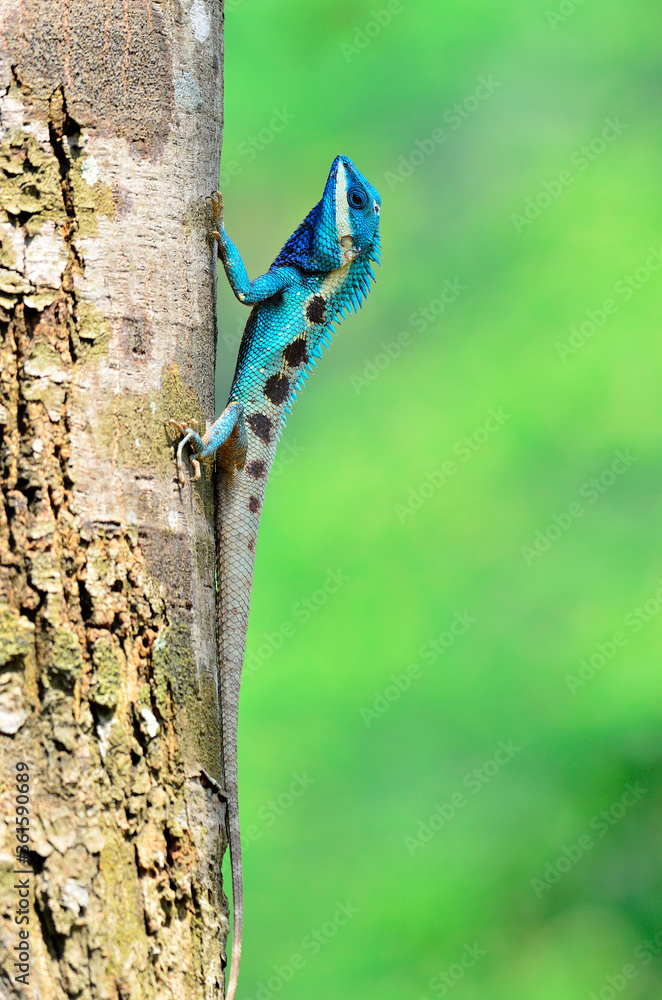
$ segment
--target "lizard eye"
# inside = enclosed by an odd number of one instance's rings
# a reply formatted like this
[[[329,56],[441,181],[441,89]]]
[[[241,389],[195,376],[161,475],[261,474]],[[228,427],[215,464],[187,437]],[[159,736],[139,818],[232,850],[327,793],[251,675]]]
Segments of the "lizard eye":
[[[365,208],[368,202],[368,198],[364,191],[357,187],[351,187],[347,193],[347,200],[350,207],[357,209],[361,209]]]

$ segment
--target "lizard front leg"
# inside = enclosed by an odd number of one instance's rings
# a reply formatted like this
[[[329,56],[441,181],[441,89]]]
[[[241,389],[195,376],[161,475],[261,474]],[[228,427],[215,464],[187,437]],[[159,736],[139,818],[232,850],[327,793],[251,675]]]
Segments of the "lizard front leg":
[[[254,305],[277,294],[293,281],[296,276],[291,268],[277,267],[251,281],[248,276],[239,251],[225,231],[223,217],[223,200],[220,191],[209,197],[212,205],[214,229],[207,234],[216,239],[218,246],[218,254],[222,261],[230,284],[237,299],[245,305]]]

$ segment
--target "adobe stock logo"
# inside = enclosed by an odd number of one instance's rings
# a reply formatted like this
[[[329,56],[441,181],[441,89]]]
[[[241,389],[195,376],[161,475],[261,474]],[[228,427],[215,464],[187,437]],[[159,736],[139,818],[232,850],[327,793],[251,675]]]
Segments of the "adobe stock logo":
[[[467,971],[473,968],[488,953],[486,949],[481,947],[477,940],[472,944],[467,944],[456,962],[446,969],[439,972],[428,981],[427,988],[435,998],[445,997],[450,989],[456,985],[466,975]],[[429,1000],[428,996],[421,996],[417,1000]]]
[[[466,807],[471,799],[463,791],[457,790],[446,801],[436,803],[428,819],[419,821],[415,836],[410,834],[404,837],[404,844],[412,856],[432,840],[434,836],[454,819],[458,812]],[[500,741],[492,757],[465,774],[461,785],[474,796],[480,793],[485,786],[508,765],[513,758],[522,748],[509,739],[505,741]]]
[[[632,961],[626,963],[617,971],[605,976],[603,986],[589,995],[588,1000],[612,1000],[627,987],[629,982],[636,978],[643,968],[647,967],[662,951],[662,932],[658,931],[652,938],[645,939],[636,946],[632,954]],[[643,996],[642,992],[637,995]]]
[[[615,315],[623,304],[627,302],[649,281],[653,274],[662,268],[662,245],[649,247],[647,257],[633,272],[625,273],[613,285],[614,298],[609,297],[604,299],[596,310],[585,309],[584,317],[569,328],[570,334],[566,342],[557,342],[555,346],[560,359],[564,362],[578,351],[608,323],[611,316]]]
[[[363,52],[371,43],[377,37],[390,25],[396,15],[404,11],[404,7],[400,0],[388,0],[384,7],[379,9],[372,9],[370,19],[361,26],[356,28],[353,36],[352,43],[344,42],[340,43],[340,51],[348,63]]]
[[[402,330],[393,341],[380,341],[381,350],[371,359],[364,357],[362,375],[352,374],[350,380],[357,394],[374,382],[401,354],[403,350],[414,343],[413,334],[408,330]],[[409,317],[409,324],[415,333],[424,333],[445,311],[447,307],[455,302],[467,287],[457,279],[451,280],[446,278],[437,295],[425,305],[415,310]]]
[[[329,598],[351,579],[339,570],[329,570],[321,586],[314,591],[309,596],[303,597],[292,606],[291,611],[292,618],[298,623],[289,619],[282,622],[276,631],[263,633],[260,644],[246,650],[244,661],[244,675],[251,674],[258,670],[290,639],[296,634],[298,624],[305,624],[328,602]]]
[[[578,501],[572,501],[562,513],[553,513],[547,526],[537,531],[530,545],[521,545],[521,554],[529,567],[546,552],[586,513],[587,507]],[[625,453],[618,450],[611,464],[598,475],[585,482],[578,491],[580,497],[589,505],[594,505],[638,459],[626,449]]]
[[[367,727],[383,716],[400,697],[411,688],[412,684],[423,676],[423,668],[419,662],[412,662],[402,673],[390,675],[390,684],[380,691],[374,691],[371,706],[362,705],[359,711]],[[477,620],[466,611],[462,613],[456,611],[446,629],[422,645],[418,652],[419,657],[428,665],[432,665],[453,646]]]
[[[385,171],[384,178],[391,191],[406,180],[447,142],[451,133],[460,129],[469,118],[501,87],[502,83],[493,79],[492,74],[480,76],[474,90],[461,101],[455,103],[452,108],[447,109],[440,118],[444,125],[437,125],[426,137],[416,139],[413,147],[405,154],[400,155],[394,171]]]
[[[620,798],[592,817],[588,824],[588,831],[583,833],[571,845],[562,845],[556,858],[546,864],[541,876],[530,880],[531,887],[538,900],[556,884],[595,847],[598,841],[610,832],[613,827],[623,820],[628,810],[634,807],[649,790],[640,786],[639,782],[626,784],[624,792]]]
[[[578,6],[584,3],[584,0],[563,0],[557,10],[546,10],[545,15],[549,25],[551,26],[553,30],[557,30],[558,26],[568,20],[576,11]]]
[[[632,608],[623,618],[623,629],[616,629],[608,639],[598,642],[587,656],[580,660],[578,668],[574,674],[566,674],[565,679],[570,693],[575,695],[578,689],[583,688],[598,675],[600,671],[618,655],[619,651],[628,644],[630,635],[636,635],[662,611],[662,580],[658,580],[658,589],[643,603]]]
[[[240,159],[231,159],[225,162],[220,174],[220,186],[224,191],[230,183],[231,178],[239,176],[244,168],[241,159],[247,164],[253,162],[260,153],[297,117],[286,108],[273,107],[272,116],[267,125],[263,126],[257,133],[247,136],[245,140],[239,143],[237,150]]]
[[[487,417],[481,425],[455,442],[450,450],[454,458],[448,458],[439,463],[438,467],[425,473],[425,478],[416,486],[409,489],[405,503],[394,503],[394,511],[401,524],[414,515],[452,477],[456,475],[462,464],[466,463],[482,449],[510,418],[511,414],[506,413],[500,405],[497,409],[491,408],[487,411]]]
[[[535,221],[553,204],[562,196],[567,187],[574,183],[577,175],[586,171],[629,126],[618,119],[607,118],[603,130],[589,142],[578,147],[569,157],[570,169],[562,170],[550,180],[543,181],[539,189],[534,195],[527,197],[521,211],[512,213],[510,217],[516,232],[520,234]]]

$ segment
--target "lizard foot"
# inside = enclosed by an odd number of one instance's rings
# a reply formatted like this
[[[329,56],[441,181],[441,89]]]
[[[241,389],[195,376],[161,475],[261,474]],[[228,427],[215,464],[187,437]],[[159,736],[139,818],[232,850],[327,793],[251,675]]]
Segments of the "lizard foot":
[[[193,419],[186,423],[179,422],[172,419],[167,419],[164,424],[174,427],[179,433],[183,435],[178,445],[176,458],[177,476],[177,481],[180,486],[183,486],[185,482],[182,472],[182,454],[184,446],[191,441],[197,452],[201,451],[203,446],[202,440],[197,432],[198,422]],[[191,462],[194,470],[194,474],[191,478],[192,483],[196,481],[200,478],[201,474],[200,464],[198,459],[192,455]]]
[[[223,198],[221,193],[217,191],[206,199],[211,202],[212,207],[214,230],[207,233],[208,237],[212,236],[220,243],[220,230],[223,226]]]

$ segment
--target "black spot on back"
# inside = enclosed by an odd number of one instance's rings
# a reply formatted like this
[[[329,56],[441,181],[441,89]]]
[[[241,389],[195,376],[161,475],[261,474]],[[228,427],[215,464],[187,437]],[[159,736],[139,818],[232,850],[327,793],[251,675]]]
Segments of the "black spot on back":
[[[270,440],[270,434],[272,427],[271,420],[264,414],[259,413],[250,415],[246,418],[246,422],[256,436],[268,444]]]
[[[318,324],[324,322],[324,317],[326,304],[326,300],[321,295],[314,295],[311,299],[306,308],[306,317],[310,322]]]
[[[263,476],[266,471],[266,467],[264,462],[260,460],[254,460],[249,462],[246,468],[247,473],[252,477],[257,479]]]
[[[283,350],[283,358],[290,367],[297,367],[303,364],[307,364],[309,359],[305,337],[296,339]]]
[[[263,392],[268,399],[276,405],[280,405],[288,397],[290,390],[290,384],[287,377],[279,373],[268,378],[265,384]]]
[[[260,510],[260,501],[255,497],[251,495],[249,498],[248,507],[251,512],[256,513]]]

